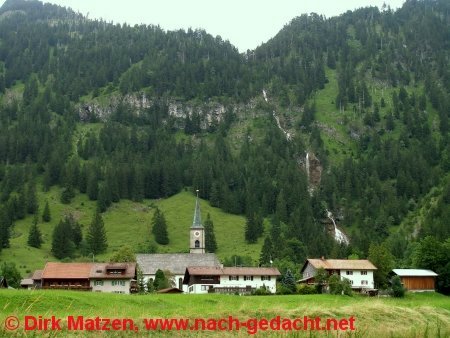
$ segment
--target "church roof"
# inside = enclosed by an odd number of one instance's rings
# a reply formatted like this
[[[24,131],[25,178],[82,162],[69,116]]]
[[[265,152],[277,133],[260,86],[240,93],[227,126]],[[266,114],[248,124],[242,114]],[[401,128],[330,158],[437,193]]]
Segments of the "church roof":
[[[192,228],[202,228],[203,226],[201,220],[201,216],[200,205],[198,195],[198,191],[197,189],[197,194],[195,210],[194,215],[192,226]]]
[[[137,262],[144,275],[154,275],[158,269],[164,270],[168,270],[173,274],[184,275],[186,268],[190,266],[220,267],[220,262],[215,254],[211,253],[200,254],[198,253],[176,253],[174,254],[137,254],[136,256]]]

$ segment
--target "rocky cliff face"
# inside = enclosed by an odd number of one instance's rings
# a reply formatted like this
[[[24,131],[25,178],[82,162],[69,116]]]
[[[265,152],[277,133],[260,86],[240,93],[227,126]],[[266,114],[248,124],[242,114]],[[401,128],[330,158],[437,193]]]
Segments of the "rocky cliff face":
[[[184,102],[174,99],[167,99],[166,103],[168,111],[168,115],[175,119],[175,127],[182,129],[185,125],[185,121],[188,116],[192,119],[195,115],[200,118],[200,125],[201,129],[206,129],[223,121],[227,110],[231,110],[237,117],[245,119],[252,118],[265,114],[263,110],[259,109],[257,105],[257,100],[251,100],[245,104],[232,104],[226,106],[216,101],[200,102]],[[94,120],[106,121],[117,108],[120,104],[124,104],[130,108],[132,112],[138,116],[143,110],[151,108],[155,101],[154,99],[149,97],[144,94],[133,94],[124,96],[118,95],[114,95],[108,98],[108,102],[101,102],[95,99],[89,102],[81,103],[76,107],[81,121],[88,122]]]
[[[322,166],[319,159],[315,156],[315,154],[311,152],[307,152],[305,162],[305,168],[308,179],[309,187],[313,190],[319,186],[321,179],[322,170],[323,170]]]
[[[133,113],[138,115],[145,109],[151,108],[155,101],[144,94],[134,94],[124,96],[116,95],[110,97],[107,103],[102,103],[97,100],[79,104],[77,108],[80,120],[86,122],[94,120],[106,121],[117,108],[120,104],[124,104],[132,109]],[[184,125],[184,121],[188,115],[192,118],[196,113],[200,118],[201,124],[201,128],[205,129],[214,124],[223,120],[226,110],[225,106],[219,103],[212,102],[197,104],[180,102],[170,98],[167,103],[168,109],[168,115],[180,121],[175,125],[181,129]],[[236,106],[232,109],[238,109]]]

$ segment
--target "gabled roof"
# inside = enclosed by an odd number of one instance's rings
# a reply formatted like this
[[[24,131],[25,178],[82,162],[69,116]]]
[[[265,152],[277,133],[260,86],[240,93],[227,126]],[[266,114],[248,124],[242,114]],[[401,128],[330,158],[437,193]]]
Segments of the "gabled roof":
[[[135,277],[136,273],[136,263],[132,262],[127,263],[95,263],[92,268],[90,272],[90,278],[95,279],[131,279]],[[124,272],[120,274],[114,274],[108,273],[108,270],[120,270]]]
[[[89,279],[90,274],[92,267],[95,263],[66,263],[52,262],[48,262],[45,266],[42,275],[42,279]]]
[[[439,275],[437,274],[431,270],[421,269],[393,269],[392,271],[397,275],[403,277],[429,277],[431,276],[434,277]]]
[[[34,285],[33,279],[29,278],[24,278],[26,279],[22,279],[20,285],[23,286],[30,286]]]
[[[42,278],[42,276],[43,270],[35,270],[31,278],[31,279],[35,280],[35,281],[43,279]]]
[[[201,275],[206,276],[219,275],[237,275],[241,276],[245,275],[250,276],[277,276],[281,275],[278,269],[274,267],[220,267],[187,267],[185,271],[191,275]]]
[[[173,274],[184,275],[186,268],[190,266],[220,267],[220,263],[216,255],[212,253],[198,254],[200,253],[178,253],[174,254],[137,254],[136,256],[137,262],[144,275],[154,275],[158,269],[170,271]]]
[[[301,270],[302,273],[306,267],[308,263],[312,265],[315,269],[323,268],[326,270],[376,270],[377,268],[368,260],[360,260],[338,259],[307,259]]]

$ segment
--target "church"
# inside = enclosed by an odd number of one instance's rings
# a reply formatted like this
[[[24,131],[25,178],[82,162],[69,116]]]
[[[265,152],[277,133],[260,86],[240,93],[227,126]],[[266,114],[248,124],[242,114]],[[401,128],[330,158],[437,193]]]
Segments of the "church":
[[[137,262],[143,273],[145,282],[150,279],[154,279],[157,270],[169,271],[172,275],[176,287],[185,292],[188,290],[187,285],[183,285],[183,280],[185,273],[187,267],[194,266],[217,268],[222,267],[215,253],[205,253],[205,229],[202,224],[201,219],[200,203],[197,190],[197,195],[193,221],[189,233],[189,243],[190,253],[140,254],[136,255]]]

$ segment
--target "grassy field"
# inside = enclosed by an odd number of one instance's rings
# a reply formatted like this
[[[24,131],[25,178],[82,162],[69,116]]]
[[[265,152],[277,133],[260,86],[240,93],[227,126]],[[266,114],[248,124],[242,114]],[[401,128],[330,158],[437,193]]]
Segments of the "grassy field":
[[[95,259],[99,261],[106,260],[118,249],[124,245],[128,245],[138,251],[140,247],[146,246],[149,241],[154,241],[150,230],[154,207],[158,206],[164,213],[167,221],[170,243],[166,246],[158,245],[158,252],[189,252],[189,229],[192,221],[195,204],[195,197],[191,192],[184,191],[172,197],[155,201],[146,200],[140,203],[125,200],[113,205],[103,215],[108,241],[108,251]],[[51,252],[51,236],[54,227],[65,214],[71,213],[80,221],[85,234],[92,218],[97,203],[90,201],[85,194],[78,194],[69,205],[60,204],[60,188],[53,187],[48,193],[39,192],[40,205],[43,206],[47,199],[51,208],[52,219],[51,223],[40,223],[39,226],[42,232],[44,241],[42,248],[38,249],[32,248],[27,245],[28,232],[32,222],[32,217],[16,222],[13,231],[13,237],[10,242],[10,248],[1,250],[0,261],[14,261],[24,277],[30,272],[43,267],[47,261],[56,261]],[[251,257],[255,263],[258,259],[262,244],[261,238],[258,243],[249,245],[245,243],[244,236],[245,217],[228,214],[217,208],[211,207],[207,201],[201,201],[201,208],[203,220],[209,212],[214,223],[218,248],[217,255],[222,259],[237,254]]]
[[[8,316],[16,316],[20,321],[25,315],[64,318],[68,316],[82,316],[93,318],[99,316],[103,318],[132,318],[140,330],[138,336],[151,335],[144,330],[143,318],[206,318],[227,318],[231,316],[245,322],[248,318],[269,319],[279,316],[283,318],[303,318],[303,316],[340,319],[354,316],[356,331],[350,332],[315,332],[311,331],[288,333],[297,336],[334,336],[369,337],[448,337],[450,333],[450,301],[448,297],[436,293],[409,294],[403,299],[354,297],[325,295],[257,296],[213,295],[123,295],[60,291],[1,290],[0,295],[0,336],[8,336],[3,324]],[[67,332],[46,332],[48,337],[61,337],[69,336]],[[15,334],[19,336],[26,335],[21,325]],[[190,336],[193,332],[178,332],[175,334]],[[119,336],[111,332],[100,336]],[[220,335],[216,332],[203,332],[209,335]],[[247,331],[241,330],[240,335],[247,336]],[[265,335],[276,335],[268,331]],[[26,336],[34,336],[28,332]],[[91,335],[98,336],[99,332]],[[42,332],[35,335],[42,336]]]

